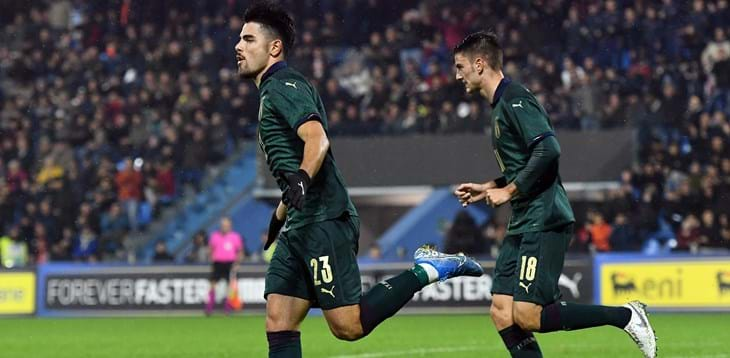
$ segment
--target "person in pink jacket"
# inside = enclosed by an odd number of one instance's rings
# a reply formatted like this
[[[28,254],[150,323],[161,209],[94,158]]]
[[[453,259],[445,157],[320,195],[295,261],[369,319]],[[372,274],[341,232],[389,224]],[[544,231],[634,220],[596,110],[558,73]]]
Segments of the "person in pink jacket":
[[[235,263],[243,261],[243,242],[241,236],[236,232],[232,230],[232,224],[230,218],[224,216],[221,220],[220,230],[212,233],[210,237],[209,244],[211,256],[211,260],[213,264],[208,301],[205,307],[206,316],[211,314],[215,303],[215,287],[220,279],[228,280],[232,269]],[[226,301],[224,306],[226,313],[230,312],[231,308],[230,304]]]

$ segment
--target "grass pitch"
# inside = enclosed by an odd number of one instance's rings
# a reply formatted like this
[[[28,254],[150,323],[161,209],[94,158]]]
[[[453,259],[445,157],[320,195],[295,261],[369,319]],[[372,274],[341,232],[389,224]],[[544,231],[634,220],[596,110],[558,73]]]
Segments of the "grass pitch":
[[[267,345],[264,333],[264,318],[259,316],[211,317],[95,318],[42,319],[38,318],[0,319],[0,357],[68,358],[101,357],[163,357],[190,358],[213,357],[267,357]],[[302,327],[302,340],[304,357],[372,358],[383,357],[509,357],[487,315],[442,315],[416,316],[400,315],[381,324],[371,335],[360,341],[351,343],[336,340],[329,332],[325,320],[320,316],[312,316],[306,319]],[[730,314],[657,314],[650,317],[659,338],[659,357],[730,358]],[[624,332],[612,327],[602,327],[594,329],[536,335],[545,357],[608,357],[613,358],[642,357],[632,340]]]

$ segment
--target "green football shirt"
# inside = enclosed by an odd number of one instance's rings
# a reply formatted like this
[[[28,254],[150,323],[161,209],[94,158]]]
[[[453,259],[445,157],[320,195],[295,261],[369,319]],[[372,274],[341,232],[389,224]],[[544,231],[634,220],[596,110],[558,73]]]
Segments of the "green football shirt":
[[[327,119],[323,103],[315,88],[298,72],[282,61],[271,66],[264,75],[260,84],[260,100],[258,134],[259,145],[265,156],[267,165],[282,192],[289,187],[283,176],[284,172],[297,172],[303,159],[304,142],[297,134],[298,127],[311,120],[319,120],[327,132]],[[349,197],[344,180],[335,163],[331,150],[329,150],[318,173],[312,179],[305,197],[303,210],[289,209],[287,215],[287,220],[284,230],[294,229],[312,223],[337,218],[346,213],[357,217],[357,212]]]
[[[532,93],[523,86],[504,78],[495,92],[491,116],[493,127],[492,134],[493,150],[500,170],[508,183],[514,182],[520,193],[511,200],[512,211],[507,234],[517,234],[527,232],[547,231],[574,222],[574,216],[558,172],[559,162],[555,160],[530,189],[519,182],[515,182],[519,174],[526,166],[531,156],[531,152],[534,145],[545,138],[554,135],[553,128],[548,115]]]

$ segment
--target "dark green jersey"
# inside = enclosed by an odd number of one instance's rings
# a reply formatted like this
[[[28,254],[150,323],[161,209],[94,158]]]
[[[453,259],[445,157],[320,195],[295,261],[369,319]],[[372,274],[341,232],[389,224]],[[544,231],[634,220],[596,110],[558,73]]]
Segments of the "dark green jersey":
[[[491,117],[493,125],[492,137],[494,154],[503,175],[508,183],[514,182],[520,193],[511,200],[512,214],[508,228],[508,234],[543,231],[562,226],[575,221],[572,210],[558,172],[558,159],[553,160],[544,172],[540,173],[541,177],[526,181],[535,182],[531,187],[526,187],[517,175],[525,169],[531,157],[533,146],[546,138],[554,135],[553,128],[548,115],[532,93],[520,84],[503,79],[495,93]]]
[[[298,128],[304,123],[311,120],[319,120],[327,132],[327,119],[323,103],[317,92],[300,73],[287,66],[285,62],[273,64],[263,77],[260,86],[260,100],[258,134],[259,145],[265,155],[267,164],[282,192],[289,186],[283,178],[283,172],[297,172],[303,159],[304,143],[297,134]],[[330,149],[326,155],[319,171],[312,180],[305,197],[305,203],[301,211],[293,209],[288,210],[285,230],[301,227],[307,224],[336,218],[347,212],[353,216],[358,216],[346,190],[344,181],[336,165]]]

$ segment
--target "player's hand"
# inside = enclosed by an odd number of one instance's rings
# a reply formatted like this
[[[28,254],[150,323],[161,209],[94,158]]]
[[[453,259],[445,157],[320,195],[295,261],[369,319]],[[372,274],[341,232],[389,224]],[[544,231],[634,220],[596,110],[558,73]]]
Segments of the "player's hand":
[[[268,249],[271,245],[277,238],[281,229],[285,222],[285,217],[280,219],[277,214],[278,209],[275,209],[270,220],[267,236],[267,240],[264,246],[264,251]]]
[[[486,190],[491,188],[490,184],[494,182],[490,182],[486,184],[464,183],[460,184],[454,192],[454,194],[462,205],[464,207],[468,206],[469,204],[483,200],[486,198]]]
[[[512,195],[508,189],[502,188],[495,188],[491,189],[486,189],[486,201],[490,206],[495,207],[499,206],[511,200]]]
[[[300,168],[297,172],[284,173],[283,175],[288,184],[288,188],[282,193],[282,202],[290,208],[301,210],[304,204],[306,192],[311,180],[307,172]]]

